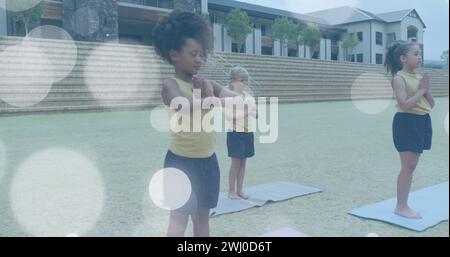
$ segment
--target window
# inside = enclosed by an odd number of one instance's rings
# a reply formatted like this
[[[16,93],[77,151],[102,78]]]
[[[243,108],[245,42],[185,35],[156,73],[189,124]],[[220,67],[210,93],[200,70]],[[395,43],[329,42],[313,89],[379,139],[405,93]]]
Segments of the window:
[[[146,0],[146,5],[148,5],[155,6],[155,2],[156,2],[156,6],[160,8],[173,9],[174,9],[174,1],[172,0],[157,0],[159,1],[151,0]]]
[[[348,56],[348,60],[351,62],[355,62],[355,55],[353,54]]]
[[[383,54],[376,54],[376,64],[383,64]]]
[[[409,17],[418,18],[418,16],[416,12],[410,12],[412,13],[408,14]]]
[[[361,42],[363,41],[363,32],[358,32],[357,35],[358,40]]]
[[[134,35],[122,34],[119,37],[119,43],[124,44],[134,44],[138,45],[143,43],[143,37],[138,35]]]
[[[363,54],[357,54],[357,62],[362,63],[364,62]]]
[[[339,57],[339,38],[336,36],[332,36],[331,39],[331,60],[337,61]]]
[[[288,52],[288,56],[291,57],[297,57],[299,56],[298,51],[297,49],[289,49]]]
[[[216,12],[210,12],[209,15],[211,23],[211,24],[218,23],[219,23],[219,21],[218,16]]]
[[[334,61],[338,61],[339,53],[337,52],[332,52],[331,55],[331,60]]]
[[[415,26],[409,26],[407,29],[407,33],[408,41],[413,42],[417,42],[418,30]]]
[[[149,6],[161,8],[172,9],[174,9],[174,0],[119,0],[120,2],[124,2],[133,4]],[[58,1],[62,2],[61,0]]]
[[[262,55],[273,55],[273,48],[271,47],[262,47]]]
[[[409,29],[408,32],[408,38],[417,37],[417,30],[413,29]]]
[[[383,34],[380,32],[376,32],[376,44],[379,45],[383,45]]]
[[[396,33],[389,33],[388,32],[387,37],[388,44],[392,42],[396,41]]]
[[[234,43],[232,43],[232,52],[235,53],[245,53],[245,45],[241,45],[241,47],[239,50],[238,44]]]
[[[334,46],[338,46],[339,44],[339,37],[335,36],[332,36],[331,39],[331,45]]]
[[[311,58],[314,59],[319,59],[320,57],[320,51],[316,51],[318,50],[314,51],[313,52]]]
[[[266,27],[265,25],[261,25],[261,35],[263,36],[267,36],[267,32]]]

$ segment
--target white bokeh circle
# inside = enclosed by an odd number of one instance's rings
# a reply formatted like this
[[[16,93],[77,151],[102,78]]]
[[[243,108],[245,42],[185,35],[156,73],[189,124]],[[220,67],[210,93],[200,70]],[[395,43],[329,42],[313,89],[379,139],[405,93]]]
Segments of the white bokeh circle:
[[[25,44],[29,40],[29,44],[33,44],[33,38],[49,39],[48,44],[59,43],[58,47],[44,46],[40,46],[42,52],[44,52],[52,65],[53,65],[53,82],[58,82],[66,78],[73,70],[77,62],[78,54],[78,49],[76,44],[70,34],[63,29],[56,26],[49,25],[45,25],[36,28],[29,32],[24,42]]]
[[[14,177],[10,191],[10,203],[15,217],[19,224],[29,233],[34,236],[53,236],[82,235],[89,231],[99,219],[104,205],[104,190],[103,179],[95,165],[90,159],[74,151],[62,148],[52,148],[35,153],[23,162],[18,169]]]
[[[120,48],[115,47],[113,48],[108,44],[104,44],[92,50],[89,54],[84,66],[83,73],[84,80],[93,97],[102,104],[103,107],[113,107],[117,105],[132,104],[149,104],[156,94],[156,86],[160,80],[159,63],[151,58],[146,56],[142,49],[132,45],[121,45]]]
[[[36,6],[44,0],[0,0],[0,8],[3,9],[13,12],[20,12],[28,10],[35,7]]]
[[[24,41],[20,44],[5,48],[0,54],[0,99],[9,104],[16,107],[28,107],[36,105],[46,98],[50,91],[53,83],[54,68],[48,56],[40,48]]]
[[[379,114],[383,112],[393,104],[393,98],[394,94],[389,80],[386,76],[382,74],[372,73],[363,73],[354,80],[352,84],[351,93],[351,99],[353,104],[357,109],[363,113],[372,115]]]
[[[150,117],[150,121],[152,128],[158,132],[161,132],[165,133],[170,131],[169,118],[169,113],[167,107],[163,105],[159,105],[151,110]]]
[[[4,143],[2,139],[0,137],[0,185],[2,182],[2,180],[5,174],[7,165],[6,148]]]
[[[449,134],[449,113],[447,113],[444,123],[445,130],[448,136]]]
[[[150,197],[154,204],[162,209],[167,210],[176,210],[184,206],[188,201],[190,197],[192,192],[192,188],[190,180],[184,172],[178,169],[174,168],[166,168],[155,173],[152,178],[149,185],[149,191]]]
[[[87,36],[91,35],[97,31],[98,31],[100,24],[100,19],[98,13],[94,10],[91,8],[84,7],[77,9],[73,14],[71,21],[72,27],[77,34],[83,36]]]

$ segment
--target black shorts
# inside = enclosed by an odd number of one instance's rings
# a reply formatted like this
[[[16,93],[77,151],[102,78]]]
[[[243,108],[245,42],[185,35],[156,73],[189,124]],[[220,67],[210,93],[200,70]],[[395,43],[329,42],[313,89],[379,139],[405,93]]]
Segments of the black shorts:
[[[411,152],[421,154],[426,150],[431,150],[433,132],[431,119],[430,115],[419,115],[408,113],[397,113],[394,118],[393,125],[393,136],[394,144],[398,152]]]
[[[178,211],[185,214],[192,215],[196,214],[198,210],[204,208],[211,209],[217,207],[220,187],[220,171],[217,158],[215,154],[208,158],[189,158],[176,155],[170,151],[167,152],[164,164],[164,168],[175,168],[184,172],[190,180],[192,188],[192,193],[187,203],[176,211]]]
[[[227,138],[228,156],[232,158],[239,159],[244,159],[252,157],[255,155],[254,140],[254,133],[238,132],[233,131],[227,133]]]

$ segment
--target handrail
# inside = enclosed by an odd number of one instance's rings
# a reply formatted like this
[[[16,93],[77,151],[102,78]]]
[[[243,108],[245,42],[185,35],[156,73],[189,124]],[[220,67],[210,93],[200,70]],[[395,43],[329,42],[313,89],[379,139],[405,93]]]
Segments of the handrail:
[[[227,69],[225,65],[228,65],[228,66],[233,67],[238,66],[236,65],[231,63],[224,58],[218,54],[214,54],[214,55],[209,58],[208,58],[207,62],[211,63],[212,65],[216,67],[221,65],[222,66],[220,70],[227,76],[229,76],[229,72],[226,71]],[[250,82],[248,86],[249,86],[250,90],[254,91],[255,85],[259,87],[261,86],[260,83],[253,79],[251,75],[249,77]],[[222,63],[226,63],[225,64],[224,66]]]

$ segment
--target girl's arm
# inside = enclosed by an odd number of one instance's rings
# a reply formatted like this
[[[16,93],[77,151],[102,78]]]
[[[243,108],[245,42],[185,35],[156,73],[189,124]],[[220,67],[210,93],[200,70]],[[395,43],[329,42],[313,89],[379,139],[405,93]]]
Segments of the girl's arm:
[[[425,97],[432,108],[434,108],[435,104],[435,101],[433,95],[432,97],[431,89],[429,89],[425,95]],[[431,81],[431,75],[429,73],[425,73],[427,74],[424,74],[423,79],[429,82],[428,83],[432,82]]]
[[[428,91],[425,95],[425,97],[429,103],[432,109],[433,108],[435,107],[435,101],[433,96],[431,92],[432,91]]]
[[[177,82],[173,79],[167,79],[163,81],[163,86],[161,94],[163,101],[165,105],[170,107],[176,107],[171,104],[175,104],[174,99],[179,100],[177,103],[184,103],[190,106],[185,106],[177,105],[175,111],[181,114],[186,114],[198,111],[202,109],[202,105],[204,101],[208,101],[205,99],[195,99],[200,102],[194,104],[194,99],[190,99],[184,96],[178,86]],[[213,94],[208,90],[202,90],[202,97],[208,94]]]
[[[181,98],[179,102],[187,102],[188,105],[189,103],[189,107],[177,105],[175,111],[182,114],[186,114],[194,112],[201,110],[203,105],[207,106],[211,106],[213,104],[216,106],[220,105],[225,107],[225,98],[235,97],[240,95],[223,87],[219,85],[215,82],[211,82],[199,76],[193,77],[194,89],[201,89],[201,99],[196,98],[196,105],[193,99],[189,99],[183,96],[178,86],[177,82],[173,79],[168,79],[164,80],[163,84],[162,93],[162,98],[165,105],[170,107],[174,99]]]
[[[223,107],[227,106],[225,104],[227,98],[231,98],[238,97],[239,95],[239,94],[220,85],[217,82],[213,81],[208,81],[211,85],[213,89],[214,95],[214,96],[218,98],[221,103],[221,106]]]
[[[214,89],[214,95],[219,98],[221,102],[223,107],[226,107],[225,102],[226,98],[232,98],[241,96],[237,93],[233,91],[221,86],[217,83],[213,81],[211,81],[211,83]],[[233,112],[233,120],[243,119],[244,118],[248,115],[250,115],[256,118],[258,118],[258,114],[256,110],[256,103],[254,101],[252,102],[247,102],[243,100],[242,99],[244,105],[250,105],[249,108],[244,108],[244,110],[235,111],[233,110],[228,110]],[[238,102],[240,100],[243,98],[239,98]]]
[[[210,81],[211,85],[213,86],[214,92],[214,96],[219,97],[217,98],[222,98],[235,97],[239,96],[239,94],[220,85],[214,81]]]
[[[397,100],[398,103],[402,110],[406,111],[407,112],[413,109],[417,104],[420,99],[428,92],[429,88],[429,83],[421,83],[419,90],[418,90],[414,96],[408,99],[407,96],[406,90],[406,86],[405,82],[403,78],[399,76],[398,76],[394,78],[393,83],[393,89],[394,89]]]

